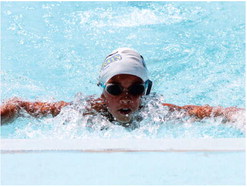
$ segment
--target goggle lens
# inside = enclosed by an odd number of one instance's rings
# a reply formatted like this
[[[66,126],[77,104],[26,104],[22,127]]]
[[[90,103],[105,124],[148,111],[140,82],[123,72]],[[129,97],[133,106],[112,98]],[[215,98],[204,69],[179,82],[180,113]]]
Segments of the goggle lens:
[[[144,85],[141,84],[137,84],[132,86],[129,88],[129,92],[131,95],[138,96],[136,95],[141,95],[145,92],[145,88]]]
[[[122,90],[120,86],[118,85],[113,85],[115,84],[111,85],[110,85],[106,87],[106,91],[110,94],[113,95],[117,96],[115,95],[120,95],[122,92]]]
[[[136,84],[132,85],[129,89],[128,87],[128,93],[134,96],[138,96],[144,94],[145,90],[145,86],[142,84]],[[118,95],[122,94],[123,90],[123,89],[120,85],[114,84],[109,84],[111,85],[106,85],[106,88],[105,89],[109,94],[117,96]]]

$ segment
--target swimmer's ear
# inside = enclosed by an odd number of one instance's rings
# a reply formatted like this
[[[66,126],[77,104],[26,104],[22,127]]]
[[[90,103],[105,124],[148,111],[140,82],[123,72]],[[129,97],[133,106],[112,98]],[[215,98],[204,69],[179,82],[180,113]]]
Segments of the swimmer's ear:
[[[101,97],[101,98],[104,104],[107,104],[108,102],[104,94],[102,92]]]
[[[105,97],[103,93],[102,92],[101,97],[104,101],[105,99]]]

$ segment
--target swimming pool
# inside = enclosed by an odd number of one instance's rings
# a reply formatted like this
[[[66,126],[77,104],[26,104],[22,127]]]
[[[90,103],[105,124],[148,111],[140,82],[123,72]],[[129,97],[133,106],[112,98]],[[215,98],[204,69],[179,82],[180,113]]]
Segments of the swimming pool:
[[[1,128],[1,134],[2,140],[12,140],[21,139],[28,140],[53,138],[58,139],[76,139],[82,141],[89,137],[99,138],[103,141],[108,139],[117,140],[123,138],[135,140],[146,138],[153,140],[165,140],[171,138],[181,138],[185,139],[194,138],[204,139],[231,138],[241,139],[245,138],[245,115],[236,116],[237,121],[233,123],[222,124],[220,119],[208,119],[198,122],[192,122],[188,119],[176,120],[177,119],[166,120],[162,119],[167,115],[167,111],[158,104],[162,102],[172,103],[178,105],[188,105],[186,104],[221,106],[235,106],[245,108],[245,2],[131,2],[1,2],[2,11],[1,38],[2,49],[1,68],[1,100],[16,96],[27,100],[58,101],[56,100],[74,101],[77,110],[68,107],[63,110],[61,114],[54,118],[34,119],[27,115]],[[109,52],[120,47],[130,47],[135,49],[143,55],[150,72],[150,78],[154,82],[153,93],[153,101],[148,101],[148,108],[140,113],[145,116],[137,129],[127,129],[111,123],[99,116],[82,118],[77,111],[83,109],[83,104],[89,95],[99,96],[102,92],[97,86],[97,78],[102,61]],[[208,162],[216,163],[219,155],[227,163],[232,155],[237,164],[230,167],[238,169],[228,173],[228,178],[217,181],[212,175],[211,181],[202,177],[200,182],[193,181],[193,173],[183,184],[244,184],[244,151],[237,151],[212,154],[212,159]],[[10,153],[4,153],[1,160],[6,162],[2,168],[4,172],[4,184],[11,184],[8,169],[15,167],[9,162],[16,163],[13,159],[28,160],[33,154],[28,152],[23,155]],[[175,180],[177,171],[173,168],[172,175],[165,180],[157,169],[156,178],[152,176],[149,184],[158,184],[182,184],[182,174]],[[46,160],[45,155],[66,156],[67,161],[74,158],[79,160],[86,155],[51,152],[45,153],[41,152],[34,155]],[[197,158],[205,158],[202,153],[182,153],[179,157],[188,156],[187,166],[191,163],[190,159]],[[143,164],[145,159],[160,158],[161,153],[152,152],[154,157],[141,154],[146,158],[139,162]],[[138,176],[138,172],[134,172],[133,183],[145,184]],[[113,159],[122,158],[128,160],[125,153],[120,153]],[[95,154],[95,158],[99,163],[104,154]],[[47,175],[42,175],[44,180],[37,184],[49,184],[45,179]],[[223,164],[218,166],[218,171],[224,170]],[[32,161],[34,168],[30,169],[29,173],[38,166]],[[171,156],[163,155],[163,157],[171,161]],[[145,163],[145,171],[152,166]],[[17,172],[13,177],[17,178],[22,174]],[[138,157],[139,153],[127,153]],[[119,179],[119,184],[127,184]],[[129,173],[127,167],[123,172]],[[84,184],[79,179],[77,183]],[[143,179],[147,176],[143,173]],[[226,180],[232,177],[232,181]],[[155,183],[155,179],[160,182]]]

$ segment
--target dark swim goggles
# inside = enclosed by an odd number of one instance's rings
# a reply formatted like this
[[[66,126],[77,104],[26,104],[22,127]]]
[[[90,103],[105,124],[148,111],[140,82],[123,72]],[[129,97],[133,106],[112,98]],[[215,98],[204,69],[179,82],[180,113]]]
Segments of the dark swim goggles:
[[[146,83],[140,84],[134,84],[127,89],[127,92],[131,95],[136,96],[140,96],[144,94],[146,91],[146,95],[148,95],[150,93],[152,85],[152,81],[148,80],[144,82]],[[125,88],[124,88],[118,84],[108,83],[110,84],[105,84],[99,83],[98,86],[100,86],[104,88],[109,94],[116,96],[121,95]]]

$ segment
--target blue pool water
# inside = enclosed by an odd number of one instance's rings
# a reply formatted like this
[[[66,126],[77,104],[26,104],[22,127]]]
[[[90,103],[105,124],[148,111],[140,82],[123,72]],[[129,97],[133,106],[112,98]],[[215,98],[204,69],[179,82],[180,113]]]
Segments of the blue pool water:
[[[26,100],[56,101],[60,100],[74,101],[76,108],[67,107],[55,118],[34,119],[28,115],[18,119],[12,123],[1,127],[2,138],[44,138],[48,137],[61,138],[83,138],[92,136],[106,138],[128,137],[133,138],[145,137],[158,138],[198,137],[209,138],[245,137],[245,119],[243,114],[236,116],[236,122],[232,123],[222,124],[221,119],[208,119],[198,122],[193,122],[189,119],[175,120],[180,114],[176,114],[169,120],[163,119],[167,114],[167,109],[159,105],[163,102],[184,105],[192,104],[196,105],[229,106],[245,107],[245,2],[240,2],[1,2],[1,44],[2,48],[1,69],[1,101],[14,97],[20,97]],[[77,109],[83,110],[83,104],[88,95],[100,96],[101,90],[96,86],[99,69],[105,56],[118,47],[130,47],[135,49],[143,55],[150,72],[150,79],[154,82],[153,90],[156,94],[153,99],[141,113],[146,118],[138,124],[139,128],[132,130],[111,123],[100,116],[90,117],[82,117]]]

